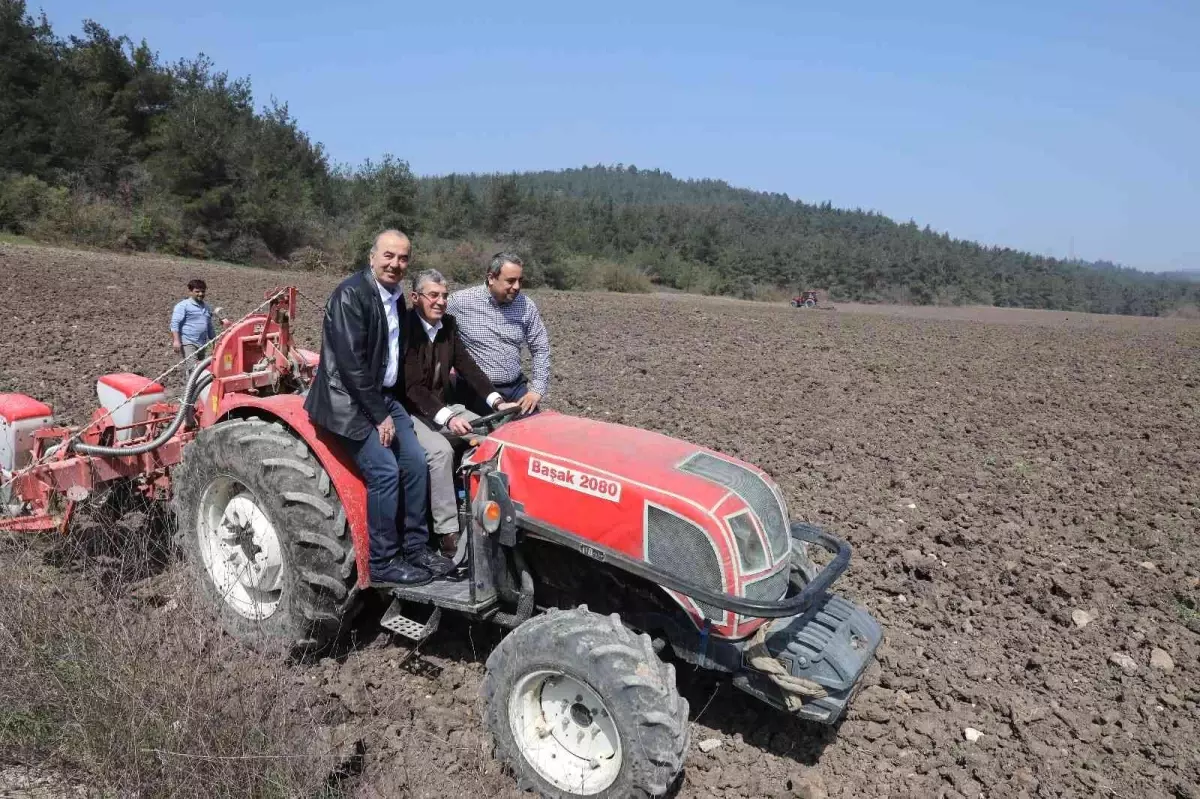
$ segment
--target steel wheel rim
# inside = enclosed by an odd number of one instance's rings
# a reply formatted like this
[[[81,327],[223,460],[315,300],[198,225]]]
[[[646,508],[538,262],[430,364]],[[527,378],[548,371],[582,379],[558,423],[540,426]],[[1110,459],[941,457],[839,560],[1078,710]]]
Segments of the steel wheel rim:
[[[558,788],[579,795],[595,795],[610,787],[619,775],[623,760],[621,738],[608,708],[597,692],[585,683],[556,670],[543,669],[524,675],[513,688],[508,703],[509,724],[520,754],[546,781]]]
[[[205,490],[200,503],[197,534],[202,562],[215,588],[227,605],[244,618],[260,622],[270,617],[278,610],[282,595],[284,567],[281,543],[273,525],[251,492],[241,482],[223,475],[212,481]]]

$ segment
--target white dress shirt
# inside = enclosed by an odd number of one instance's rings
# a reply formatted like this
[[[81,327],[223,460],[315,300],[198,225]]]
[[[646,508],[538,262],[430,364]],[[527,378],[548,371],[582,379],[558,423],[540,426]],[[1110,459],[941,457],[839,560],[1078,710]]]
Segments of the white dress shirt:
[[[388,362],[383,381],[383,387],[394,387],[398,378],[400,362],[400,316],[397,303],[402,300],[403,294],[398,285],[396,292],[390,291],[376,280],[377,287],[384,307],[388,330]]]
[[[435,340],[437,334],[443,326],[440,318],[435,325],[431,325],[425,318],[418,313],[417,315],[431,343]],[[435,425],[443,426],[456,414],[456,410],[449,406],[445,406],[434,416]],[[504,398],[497,392],[493,391],[485,400],[488,406],[493,408]]]

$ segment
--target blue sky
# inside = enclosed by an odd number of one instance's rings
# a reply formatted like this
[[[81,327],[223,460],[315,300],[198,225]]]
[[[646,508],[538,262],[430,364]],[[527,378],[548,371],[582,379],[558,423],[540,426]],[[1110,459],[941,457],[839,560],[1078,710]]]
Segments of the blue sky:
[[[149,44],[168,62],[204,52],[231,75],[251,77],[259,105],[277,96],[337,162],[355,163],[391,152],[422,174],[548,169],[605,163],[664,169],[680,177],[711,177],[808,201],[874,210],[965,238],[1061,257],[1107,258],[1145,269],[1200,268],[1200,5],[1196,0],[1126,3],[1104,0],[1016,0],[1002,10],[997,2],[774,2],[423,2],[216,0],[184,5],[151,0],[48,0],[41,6],[60,35],[77,32],[84,17]]]

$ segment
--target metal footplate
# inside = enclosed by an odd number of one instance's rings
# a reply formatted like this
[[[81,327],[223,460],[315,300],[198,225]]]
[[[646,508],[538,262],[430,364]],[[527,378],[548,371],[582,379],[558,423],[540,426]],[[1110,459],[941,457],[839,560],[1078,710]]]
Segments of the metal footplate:
[[[803,703],[796,709],[795,696],[788,697],[780,683],[787,683],[748,665],[744,652],[743,670],[733,677],[735,686],[780,709],[819,723],[832,724],[841,716],[852,697],[883,636],[881,625],[864,609],[842,597],[827,593],[803,614],[771,623],[764,640],[766,649],[783,667],[782,671],[815,689],[803,697]]]
[[[423,641],[435,632],[440,622],[441,608],[433,607],[426,621],[422,622],[406,617],[403,613],[403,601],[397,597],[392,602],[380,621],[381,626],[390,631],[416,642]]]

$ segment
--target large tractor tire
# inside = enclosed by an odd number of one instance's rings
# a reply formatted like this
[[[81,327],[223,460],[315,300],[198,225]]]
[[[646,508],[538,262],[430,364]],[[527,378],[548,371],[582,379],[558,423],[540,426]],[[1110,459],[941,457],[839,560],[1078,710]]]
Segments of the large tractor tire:
[[[584,797],[650,797],[665,794],[681,770],[689,740],[688,703],[677,692],[674,667],[657,658],[648,635],[628,631],[617,615],[601,616],[582,607],[567,611],[554,609],[525,623],[508,635],[490,655],[482,691],[487,703],[484,719],[495,742],[497,757],[513,771],[520,787],[556,799]]]
[[[342,506],[328,475],[303,441],[279,424],[253,419],[224,421],[202,431],[184,451],[182,462],[173,474],[178,544],[196,577],[201,595],[209,599],[226,631],[258,651],[278,652],[317,651],[331,643],[343,628],[346,602],[355,578],[355,560]]]

